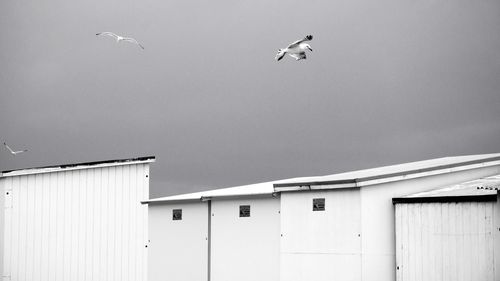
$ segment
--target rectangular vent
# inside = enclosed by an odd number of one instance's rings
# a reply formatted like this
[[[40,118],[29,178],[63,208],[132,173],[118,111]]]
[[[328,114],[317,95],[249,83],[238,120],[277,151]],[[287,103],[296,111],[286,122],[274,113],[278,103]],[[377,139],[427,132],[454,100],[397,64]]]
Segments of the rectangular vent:
[[[314,198],[313,201],[313,211],[325,211],[325,198]]]
[[[173,215],[172,219],[175,220],[182,220],[182,209],[173,209]]]
[[[239,217],[250,217],[250,205],[240,205],[239,212]]]

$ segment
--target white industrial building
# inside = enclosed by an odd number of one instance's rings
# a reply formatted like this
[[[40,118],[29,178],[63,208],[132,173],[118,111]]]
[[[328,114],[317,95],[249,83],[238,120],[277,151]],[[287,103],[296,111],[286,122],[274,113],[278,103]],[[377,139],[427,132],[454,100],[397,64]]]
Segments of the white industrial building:
[[[139,202],[149,198],[149,164],[155,161],[155,157],[141,157],[143,158],[115,160],[8,171],[0,173],[0,271],[3,281],[70,280],[123,280],[138,281],[147,280],[147,208]]]
[[[491,187],[476,190],[482,195],[475,198],[477,203],[471,203],[472,196],[462,196],[460,211],[448,209],[448,213],[434,213],[437,209],[434,204],[449,204],[444,201],[429,203],[429,209],[411,201],[431,197],[421,193],[500,174],[500,153],[443,158],[317,177],[300,178],[173,196],[143,201],[149,205],[149,236],[150,240],[148,269],[150,281],[163,280],[255,281],[358,280],[458,280],[447,278],[462,262],[425,263],[422,258],[433,255],[436,243],[444,244],[443,250],[460,247],[458,240],[472,247],[478,233],[484,234],[480,243],[485,250],[471,251],[475,255],[473,260],[462,257],[462,261],[487,262],[474,270],[469,265],[470,280],[500,280],[499,215],[496,191]],[[453,212],[460,212],[465,221],[458,228],[470,222],[471,226],[461,231],[441,231],[441,237],[422,223],[422,218],[443,226]],[[456,251],[440,255],[445,259],[459,258],[468,251]],[[426,252],[420,249],[414,237],[425,237]],[[469,235],[470,241],[456,238],[452,235]],[[484,226],[484,233],[476,230]],[[439,272],[435,276],[427,272]],[[420,229],[427,229],[427,235]],[[479,269],[482,275],[475,275]],[[435,266],[431,270],[425,266]]]

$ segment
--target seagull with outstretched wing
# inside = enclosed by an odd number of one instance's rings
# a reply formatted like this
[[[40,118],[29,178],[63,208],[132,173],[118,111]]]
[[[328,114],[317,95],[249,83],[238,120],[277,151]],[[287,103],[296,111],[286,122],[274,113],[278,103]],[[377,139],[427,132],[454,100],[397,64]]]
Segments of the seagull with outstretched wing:
[[[140,48],[144,49],[144,48],[137,40],[133,38],[120,36],[112,32],[102,32],[95,35],[100,36],[109,36],[115,39],[117,43],[121,41],[128,42],[138,45]]]
[[[5,142],[3,143],[4,145],[9,151],[12,155],[16,155],[27,151],[29,150],[24,150],[16,151],[12,150]]]
[[[282,59],[285,55],[286,54],[288,54],[296,60],[306,59],[306,50],[308,50],[312,51],[312,50],[311,46],[307,43],[305,42],[310,41],[314,38],[313,37],[312,35],[307,35],[307,36],[300,40],[298,40],[294,42],[289,45],[284,49],[279,49],[277,54],[275,58],[278,61]]]

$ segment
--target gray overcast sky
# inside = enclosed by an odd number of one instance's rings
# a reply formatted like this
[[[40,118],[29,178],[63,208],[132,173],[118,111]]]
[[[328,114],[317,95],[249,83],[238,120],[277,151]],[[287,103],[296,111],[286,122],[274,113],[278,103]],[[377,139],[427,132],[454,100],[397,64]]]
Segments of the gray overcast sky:
[[[413,1],[407,0],[314,0],[308,1],[286,0],[93,0],[77,1],[57,0],[35,1],[2,0],[0,5],[0,138],[15,148],[29,148],[30,152],[14,157],[0,150],[0,170],[67,163],[156,155],[158,160],[152,167],[152,197],[300,176],[318,175],[443,156],[500,152],[500,0]],[[306,35],[313,34],[312,52],[305,61],[294,62],[289,56],[277,63],[274,59],[277,49]],[[146,47],[144,51],[131,44],[116,44],[109,38],[96,38],[95,32],[110,31],[137,38]]]

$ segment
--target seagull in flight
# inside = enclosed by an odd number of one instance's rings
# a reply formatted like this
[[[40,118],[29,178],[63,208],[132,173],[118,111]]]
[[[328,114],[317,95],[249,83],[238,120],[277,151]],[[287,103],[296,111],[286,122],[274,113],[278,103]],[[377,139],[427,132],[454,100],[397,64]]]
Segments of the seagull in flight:
[[[298,40],[294,42],[289,45],[284,49],[279,49],[277,54],[275,58],[278,61],[282,59],[285,55],[285,54],[289,54],[292,57],[297,61],[302,59],[306,59],[306,55],[305,51],[308,50],[313,51],[310,45],[305,42],[310,41],[314,38],[313,37],[312,35],[307,35],[307,36],[300,40]]]
[[[5,147],[9,150],[12,155],[16,155],[27,151],[29,150],[27,150],[13,151],[5,142],[3,143]]]
[[[144,49],[144,48],[136,39],[127,37],[120,36],[115,34],[116,33],[108,32],[99,32],[101,33],[97,33],[96,36],[101,36],[99,35],[105,36],[109,36],[115,38],[116,42],[124,41],[125,42],[129,42],[137,45],[141,48]]]

